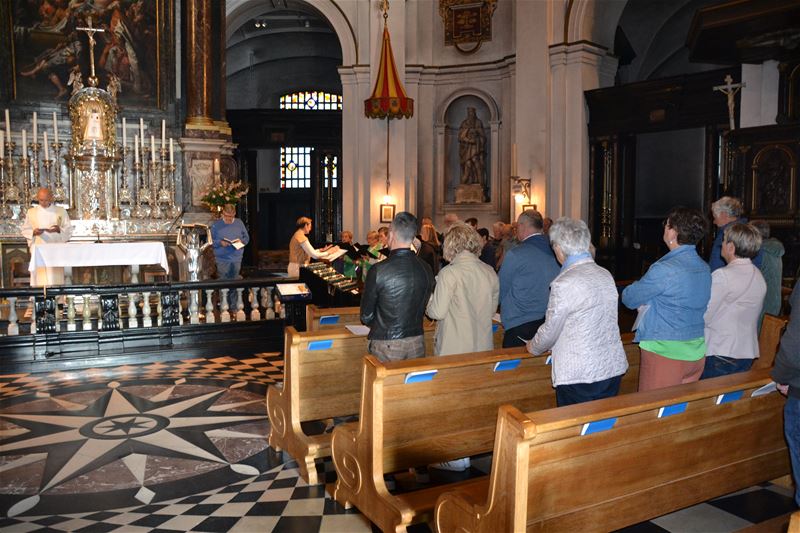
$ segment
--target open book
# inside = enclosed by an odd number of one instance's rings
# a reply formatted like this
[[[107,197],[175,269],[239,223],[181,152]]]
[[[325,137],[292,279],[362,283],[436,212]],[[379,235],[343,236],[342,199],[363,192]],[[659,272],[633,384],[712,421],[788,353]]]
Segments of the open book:
[[[232,246],[237,250],[241,249],[245,247],[245,245],[240,239],[236,239],[232,240],[225,238],[222,239],[222,240],[229,243]]]

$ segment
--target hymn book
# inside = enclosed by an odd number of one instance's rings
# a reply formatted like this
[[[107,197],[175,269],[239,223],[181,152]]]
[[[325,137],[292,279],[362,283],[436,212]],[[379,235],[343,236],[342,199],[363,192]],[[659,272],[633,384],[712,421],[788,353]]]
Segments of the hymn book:
[[[232,240],[225,238],[221,240],[228,243],[232,246],[237,250],[241,249],[245,247],[245,245],[240,239],[236,239]]]

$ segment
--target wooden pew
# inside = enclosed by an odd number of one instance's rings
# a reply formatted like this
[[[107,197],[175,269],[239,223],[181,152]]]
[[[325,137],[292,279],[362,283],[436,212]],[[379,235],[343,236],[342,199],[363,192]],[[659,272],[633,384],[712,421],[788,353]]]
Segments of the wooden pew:
[[[345,327],[322,329],[318,331],[298,332],[289,325],[286,329],[284,355],[284,379],[281,385],[269,385],[266,396],[267,411],[270,422],[269,444],[277,451],[285,450],[297,461],[301,477],[310,484],[319,483],[314,459],[330,456],[331,434],[307,435],[301,427],[302,422],[357,415],[360,400],[362,359],[367,352],[368,338],[350,333]],[[433,354],[433,327],[426,327],[425,332],[426,353]]]
[[[776,392],[753,399],[752,391],[770,382],[768,368],[745,373],[550,410],[524,413],[510,404],[499,409],[491,475],[466,489],[443,494],[436,504],[435,523],[437,532],[608,531],[634,524],[784,475],[789,471],[789,457],[783,435],[782,413],[784,398]],[[584,424],[615,420],[611,429],[581,436]],[[685,412],[658,419],[659,408],[686,402]],[[743,390],[741,399],[717,405],[718,396]]]
[[[360,307],[320,308],[310,303],[306,308],[306,323],[308,331],[317,331],[321,329],[342,327],[348,325],[360,325]],[[494,348],[501,348],[504,334],[503,326],[497,322],[493,322],[493,332]],[[429,321],[425,321],[430,324],[435,324],[435,321]]]
[[[752,369],[763,368],[772,368],[782,333],[788,321],[782,317],[777,317],[769,314],[765,314],[763,319],[761,331],[759,337],[759,357],[753,362]]]
[[[522,347],[469,354],[434,357],[383,364],[371,355],[365,358],[359,422],[339,425],[333,431],[332,453],[337,476],[334,498],[345,507],[355,506],[368,518],[384,531],[403,531],[413,522],[429,519],[438,495],[453,486],[432,487],[406,494],[392,495],[387,491],[383,475],[412,467],[441,462],[491,451],[499,406],[509,402],[529,410],[545,409],[556,406],[547,356],[531,357]],[[626,350],[631,368],[621,387],[622,392],[635,392],[638,382],[639,352],[630,335],[626,335]],[[437,370],[432,380],[416,383],[404,383],[409,372]],[[494,371],[496,362],[519,360],[518,366],[512,370]]]

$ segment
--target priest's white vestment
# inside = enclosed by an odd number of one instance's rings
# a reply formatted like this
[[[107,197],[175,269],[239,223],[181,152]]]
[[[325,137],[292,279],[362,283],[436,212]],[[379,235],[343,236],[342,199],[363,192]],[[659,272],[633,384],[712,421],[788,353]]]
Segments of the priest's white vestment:
[[[67,242],[71,236],[72,228],[67,211],[63,208],[52,204],[46,208],[36,205],[27,211],[26,217],[21,229],[22,235],[26,238],[32,255],[35,246],[44,243],[52,243]],[[64,268],[58,267],[56,268],[37,268],[35,274],[31,278],[31,286],[64,285]],[[48,229],[54,226],[58,226],[61,232],[50,232],[46,231],[37,236],[33,235],[35,229]]]

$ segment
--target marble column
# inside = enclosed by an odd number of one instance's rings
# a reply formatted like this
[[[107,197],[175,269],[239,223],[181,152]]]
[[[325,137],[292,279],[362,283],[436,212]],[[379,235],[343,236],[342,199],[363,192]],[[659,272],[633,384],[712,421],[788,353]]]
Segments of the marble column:
[[[212,15],[215,9],[213,0],[187,0],[185,18],[187,41],[184,46],[186,53],[187,75],[186,83],[187,91],[187,128],[199,126],[215,126],[212,117],[212,96],[211,92],[218,84],[213,81],[213,66],[214,56],[212,52]]]

